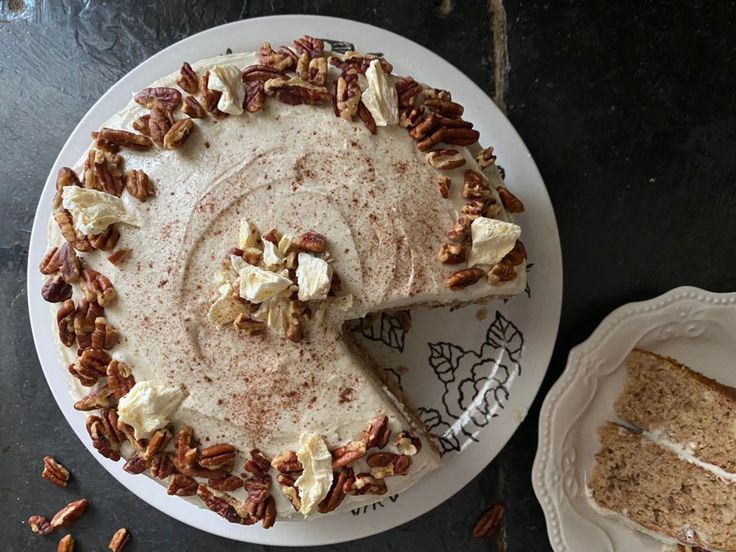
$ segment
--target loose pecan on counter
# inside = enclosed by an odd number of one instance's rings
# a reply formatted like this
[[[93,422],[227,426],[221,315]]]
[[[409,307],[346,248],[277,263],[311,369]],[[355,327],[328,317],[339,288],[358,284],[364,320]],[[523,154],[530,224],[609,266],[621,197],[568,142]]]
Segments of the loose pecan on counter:
[[[70,477],[70,473],[64,466],[59,463],[51,456],[46,456],[44,459],[44,468],[42,473],[42,477],[57,486],[63,488],[65,488]]]

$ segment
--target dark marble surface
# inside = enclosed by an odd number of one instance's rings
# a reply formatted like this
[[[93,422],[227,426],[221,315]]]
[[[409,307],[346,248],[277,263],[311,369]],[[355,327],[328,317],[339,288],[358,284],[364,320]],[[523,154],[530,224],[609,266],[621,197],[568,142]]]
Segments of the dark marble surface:
[[[503,57],[501,20],[490,12],[501,0],[378,2],[337,1],[162,1],[0,0],[0,301],[4,314],[0,322],[0,522],[3,550],[54,550],[59,534],[44,539],[32,534],[24,521],[30,513],[54,511],[71,496],[86,495],[94,506],[72,527],[81,551],[104,550],[110,534],[121,525],[133,529],[134,538],[127,550],[255,550],[260,548],[231,542],[194,530],[161,514],[125,490],[83,449],[61,416],[43,378],[32,343],[26,305],[25,270],[28,240],[37,199],[50,167],[70,131],[95,100],[121,76],[161,48],[198,31],[241,18],[280,13],[314,13],[347,17],[379,25],[423,43],[459,67],[507,108],[508,115],[528,145],[548,186],[557,215],[563,247],[565,288],[560,335],[543,391],[561,374],[568,349],[588,336],[603,316],[622,303],[648,298],[679,285],[690,284],[721,292],[736,289],[736,34],[736,6],[729,1],[553,2],[518,1],[506,3],[509,73],[493,62]],[[532,492],[529,473],[535,450],[540,395],[518,432],[497,459],[464,490],[433,511],[390,532],[350,544],[331,547],[336,550],[499,550],[532,552],[548,550],[544,520]],[[499,498],[509,506],[499,539],[474,540],[469,534],[476,516]],[[66,493],[39,478],[41,458],[51,452],[77,475]]]

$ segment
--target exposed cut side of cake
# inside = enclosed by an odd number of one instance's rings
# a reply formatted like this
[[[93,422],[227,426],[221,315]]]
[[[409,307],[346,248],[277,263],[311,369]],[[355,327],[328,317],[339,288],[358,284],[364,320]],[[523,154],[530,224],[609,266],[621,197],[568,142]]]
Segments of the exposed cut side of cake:
[[[615,412],[630,424],[652,434],[654,438],[676,445],[704,462],[718,466],[727,472],[736,473],[736,390],[706,377],[675,360],[648,351],[634,349],[625,360],[628,379],[623,391],[614,404]]]
[[[663,448],[634,431],[610,422],[597,431],[603,447],[596,455],[596,464],[587,482],[591,497],[606,516],[621,517],[623,523],[648,533],[664,542],[670,541],[703,547],[710,550],[736,551],[736,483],[724,481],[710,471],[683,459],[673,452]]]

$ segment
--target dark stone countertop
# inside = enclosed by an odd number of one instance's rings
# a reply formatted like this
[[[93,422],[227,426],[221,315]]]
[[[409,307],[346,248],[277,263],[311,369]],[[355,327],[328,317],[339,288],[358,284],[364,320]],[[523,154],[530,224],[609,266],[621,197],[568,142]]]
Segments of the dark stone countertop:
[[[72,528],[82,551],[105,550],[111,532],[123,525],[131,528],[135,537],[126,550],[254,550],[263,548],[223,540],[190,528],[161,514],[124,489],[83,449],[59,412],[43,378],[33,345],[26,306],[25,271],[29,236],[37,199],[52,163],[73,127],[99,96],[121,76],[158,50],[200,30],[243,18],[282,13],[313,13],[357,19],[390,29],[431,48],[464,71],[503,106],[533,154],[551,194],[560,229],[564,260],[565,291],[559,339],[543,389],[527,418],[503,452],[466,488],[435,510],[392,531],[350,544],[327,547],[336,550],[501,550],[531,552],[548,550],[544,519],[531,489],[530,470],[536,447],[537,417],[542,395],[563,370],[568,349],[587,337],[606,313],[626,302],[649,298],[678,285],[689,284],[720,292],[736,289],[736,21],[736,7],[731,1],[549,2],[522,0],[507,3],[504,29],[500,0],[390,2],[249,0],[235,1],[175,0],[163,2],[55,0],[0,0],[0,300],[4,313],[0,326],[0,474],[0,510],[4,550],[54,550],[59,534],[44,539],[32,534],[24,522],[31,513],[52,511],[72,494],[88,496],[94,507]],[[499,539],[475,540],[469,534],[476,517],[497,499],[509,506]],[[42,456],[53,453],[77,475],[68,495],[39,477]],[[506,54],[511,69],[503,71]]]

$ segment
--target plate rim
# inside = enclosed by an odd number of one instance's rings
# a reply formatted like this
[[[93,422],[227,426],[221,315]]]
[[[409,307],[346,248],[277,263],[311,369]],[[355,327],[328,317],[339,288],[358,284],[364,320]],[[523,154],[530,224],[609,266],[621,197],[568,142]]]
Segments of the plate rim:
[[[573,552],[566,543],[563,534],[564,516],[561,511],[567,500],[556,501],[555,492],[562,484],[562,480],[558,480],[551,486],[547,474],[552,468],[553,457],[552,450],[552,429],[559,405],[569,391],[572,381],[582,376],[584,361],[598,349],[605,340],[610,339],[622,325],[633,318],[638,318],[653,312],[665,310],[685,301],[692,301],[711,308],[723,307],[736,305],[736,292],[714,292],[693,286],[685,285],[676,287],[650,299],[626,303],[614,309],[601,321],[588,338],[581,342],[570,350],[565,368],[548,392],[543,401],[538,420],[538,443],[531,474],[533,487],[535,494],[544,514],[549,542],[555,552]],[[580,420],[581,414],[574,422]]]
[[[539,391],[550,362],[559,329],[563,286],[562,255],[557,222],[549,195],[538,168],[517,131],[483,89],[448,61],[418,43],[391,31],[369,24],[344,18],[312,15],[278,15],[240,20],[209,28],[169,45],[133,68],[116,82],[91,106],[68,137],[51,167],[36,208],[29,246],[26,282],[30,322],[36,352],[48,385],[68,424],[97,461],[129,491],[164,514],[198,529],[222,537],[256,544],[302,546],[339,543],[369,536],[392,529],[429,511],[461,491],[498,455],[519,427]],[[537,332],[545,332],[546,339],[539,357],[535,380],[526,382],[523,394],[523,416],[506,413],[506,429],[499,427],[497,432],[502,433],[497,450],[488,453],[480,464],[461,474],[451,490],[443,489],[440,498],[435,497],[408,515],[401,515],[388,526],[373,527],[369,522],[355,535],[326,535],[323,521],[341,519],[347,514],[309,522],[312,527],[322,526],[323,532],[310,531],[305,540],[302,529],[297,540],[292,536],[281,537],[278,531],[249,527],[247,533],[234,535],[231,526],[215,516],[200,515],[208,512],[186,501],[175,501],[178,506],[172,506],[161,485],[145,485],[145,490],[133,476],[123,471],[120,465],[95,453],[84,432],[84,425],[73,421],[80,414],[71,408],[71,400],[67,389],[59,390],[52,381],[52,370],[60,371],[55,353],[50,360],[42,349],[42,341],[50,336],[49,315],[44,316],[39,310],[39,303],[48,313],[48,305],[36,296],[39,278],[36,265],[46,247],[49,194],[54,185],[54,174],[69,155],[74,163],[79,156],[71,153],[82,148],[75,147],[87,126],[103,112],[103,121],[116,111],[104,110],[104,105],[139,73],[145,71],[174,51],[185,50],[194,43],[211,37],[219,44],[216,32],[227,29],[258,27],[268,33],[268,24],[302,27],[308,31],[314,26],[332,25],[337,35],[341,25],[348,36],[359,31],[377,33],[396,44],[397,48],[403,45],[442,65],[442,72],[467,91],[468,97],[478,95],[483,108],[500,118],[501,130],[497,132],[505,141],[515,143],[513,148],[520,157],[524,157],[525,168],[540,188],[535,199],[544,209],[551,238],[545,251],[549,264],[547,276],[560,284],[545,301],[550,323]],[[413,487],[427,483],[433,473]],[[173,70],[165,68],[156,74],[163,75]],[[194,508],[190,516],[187,512],[188,507]],[[181,52],[178,63],[187,52]],[[278,34],[279,30],[271,30],[271,34]],[[282,527],[293,522],[281,522]],[[214,525],[211,516],[218,522]]]

